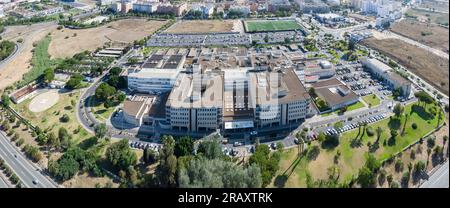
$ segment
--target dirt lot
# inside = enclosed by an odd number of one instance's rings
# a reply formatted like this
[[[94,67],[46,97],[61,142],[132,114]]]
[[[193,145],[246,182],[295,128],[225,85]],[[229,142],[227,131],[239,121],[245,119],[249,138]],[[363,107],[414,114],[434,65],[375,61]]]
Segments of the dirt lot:
[[[45,37],[49,32],[56,30],[57,25],[54,23],[42,23],[38,24],[35,24],[31,26],[14,26],[6,27],[6,31],[1,34],[2,38],[8,40],[15,41],[21,38],[23,41],[22,45],[19,48],[17,53],[10,61],[0,64],[0,80],[3,80],[0,83],[0,89],[3,89],[12,84],[22,79],[22,75],[27,72],[30,68],[30,62],[32,55],[33,43],[38,41]]]
[[[128,43],[137,40],[141,39],[149,35],[158,29],[166,23],[166,21],[149,21],[145,19],[126,19],[109,23],[103,26],[95,28],[74,30],[66,28],[60,31],[55,31],[49,47],[49,54],[54,58],[60,58],[67,57],[86,50],[93,50],[104,45],[104,43],[112,41],[115,42],[124,42]]]
[[[434,12],[427,9],[424,9],[412,8],[407,11],[405,15],[408,15],[417,19],[418,21],[427,23],[448,25],[449,19],[449,15],[448,13],[444,13]]]
[[[167,33],[204,33],[225,32],[229,32],[234,31],[239,32],[242,27],[242,23],[238,20],[224,20],[226,21],[218,20],[194,20],[192,21],[184,21],[178,22],[173,25],[164,32]]]
[[[419,21],[409,19],[405,19],[400,22],[393,25],[390,30],[394,32],[409,38],[417,41],[428,46],[439,49],[447,53],[449,52],[449,30],[445,28],[439,26],[423,23],[417,22]]]
[[[396,60],[401,64],[437,88],[447,95],[449,95],[449,69],[448,71],[449,64],[448,60],[435,55],[417,47],[396,39],[386,39],[378,40],[374,38],[370,38],[363,41],[363,44],[380,51],[384,54],[386,54]]]

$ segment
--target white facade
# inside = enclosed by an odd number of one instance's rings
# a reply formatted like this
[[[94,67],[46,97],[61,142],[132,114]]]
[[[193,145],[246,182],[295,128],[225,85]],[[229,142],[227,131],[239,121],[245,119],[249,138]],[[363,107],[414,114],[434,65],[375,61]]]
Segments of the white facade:
[[[174,69],[143,69],[137,72],[131,73],[128,76],[128,86],[131,90],[135,90],[143,93],[158,92],[171,91],[172,87],[176,80],[180,70]]]

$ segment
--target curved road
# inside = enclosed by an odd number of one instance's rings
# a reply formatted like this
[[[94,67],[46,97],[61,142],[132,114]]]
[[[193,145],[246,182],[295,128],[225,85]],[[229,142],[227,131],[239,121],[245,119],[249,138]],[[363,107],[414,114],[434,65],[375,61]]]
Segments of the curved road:
[[[23,44],[15,43],[15,48],[13,52],[7,57],[4,60],[0,61],[0,69],[2,69],[4,65],[6,65],[10,63],[23,49]]]

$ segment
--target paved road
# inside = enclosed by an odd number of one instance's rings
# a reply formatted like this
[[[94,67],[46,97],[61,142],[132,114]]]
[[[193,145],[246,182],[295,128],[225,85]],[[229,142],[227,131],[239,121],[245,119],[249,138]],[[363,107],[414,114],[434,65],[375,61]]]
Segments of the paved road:
[[[6,58],[4,60],[0,61],[0,69],[4,68],[2,67],[8,64],[13,60],[14,60],[17,55],[23,50],[23,45],[21,44],[16,43],[15,46],[15,48],[12,54]]]
[[[8,186],[6,181],[3,180],[6,180],[2,178],[4,177],[0,177],[0,188],[9,188],[9,186]]]
[[[57,188],[57,185],[52,182],[45,176],[43,174],[40,169],[39,169],[34,165],[20,152],[16,149],[14,145],[10,143],[10,142],[4,134],[3,132],[0,132],[0,157],[3,158],[6,163],[12,170],[20,179],[25,187],[34,188]],[[33,184],[33,180],[37,180],[39,184]]]
[[[111,64],[108,68],[108,70],[103,73],[100,77],[96,78],[96,79],[93,84],[83,91],[79,101],[77,104],[76,109],[76,113],[77,119],[82,125],[86,130],[92,133],[94,132],[94,126],[98,124],[100,124],[92,113],[90,107],[85,104],[89,102],[88,101],[87,99],[95,94],[95,90],[102,82],[105,77],[108,73],[110,68],[114,67],[115,66],[119,66],[124,63],[127,62],[129,55],[132,54],[133,49],[132,49],[119,59]]]
[[[433,175],[431,175],[427,181],[420,186],[420,188],[448,188],[449,186],[449,161],[447,161],[447,162],[434,172]]]

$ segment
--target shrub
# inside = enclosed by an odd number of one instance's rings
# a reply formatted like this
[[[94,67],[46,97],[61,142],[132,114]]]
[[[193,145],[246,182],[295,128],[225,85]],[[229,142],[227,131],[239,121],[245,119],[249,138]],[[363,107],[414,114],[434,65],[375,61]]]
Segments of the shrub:
[[[369,127],[366,128],[366,131],[367,135],[371,137],[375,135],[374,129],[373,128],[369,126]]]
[[[412,123],[412,127],[413,129],[417,129],[417,127],[418,127],[416,123]]]
[[[60,121],[65,123],[69,121],[70,119],[70,117],[66,114],[64,114],[60,119]]]
[[[312,146],[310,150],[307,152],[307,156],[308,160],[315,160],[320,153],[320,149],[317,145],[313,145],[315,146]]]

